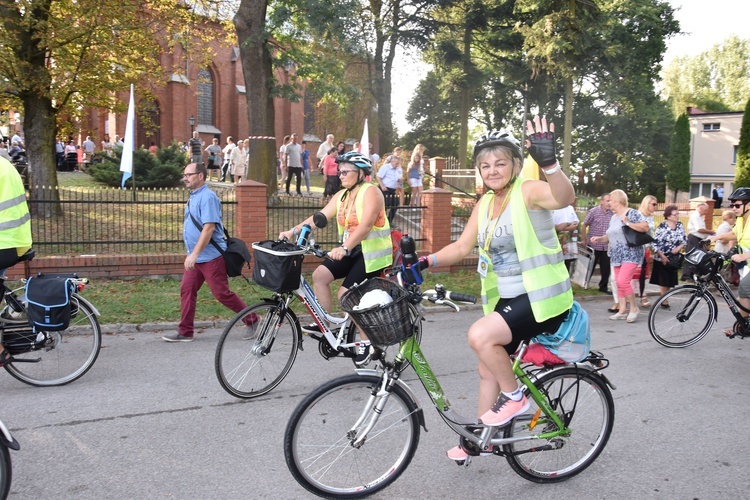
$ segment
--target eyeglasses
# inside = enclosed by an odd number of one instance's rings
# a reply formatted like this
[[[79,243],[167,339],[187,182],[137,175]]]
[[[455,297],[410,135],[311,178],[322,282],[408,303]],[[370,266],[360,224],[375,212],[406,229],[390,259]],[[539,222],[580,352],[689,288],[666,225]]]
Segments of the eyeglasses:
[[[199,173],[195,172],[192,172],[194,173],[185,173],[183,176],[183,178],[188,178],[193,175],[197,175]]]
[[[653,202],[649,204],[652,206],[658,206],[658,203],[657,202]]]
[[[350,173],[355,172],[355,170],[342,170],[337,174],[340,176],[345,176],[349,174]]]
[[[741,203],[736,203],[731,205],[732,208],[741,208],[745,205]]]

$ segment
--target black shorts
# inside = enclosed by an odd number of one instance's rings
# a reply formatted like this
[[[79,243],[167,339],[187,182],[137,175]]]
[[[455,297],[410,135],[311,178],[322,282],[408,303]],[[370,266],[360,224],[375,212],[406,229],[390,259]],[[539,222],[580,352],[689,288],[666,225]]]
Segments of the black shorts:
[[[537,323],[534,318],[529,299],[527,293],[514,298],[508,299],[501,298],[495,309],[505,320],[510,328],[512,335],[512,341],[504,347],[509,354],[513,354],[517,349],[519,345],[522,341],[528,341],[539,334],[546,333],[551,333],[557,331],[567,316],[568,311],[547,320],[541,323]]]
[[[344,278],[342,286],[348,289],[370,278],[379,276],[383,269],[368,273],[365,271],[365,263],[360,244],[351,251],[350,255],[345,257],[341,260],[337,261],[329,259],[326,259],[320,264],[328,269],[336,280]]]

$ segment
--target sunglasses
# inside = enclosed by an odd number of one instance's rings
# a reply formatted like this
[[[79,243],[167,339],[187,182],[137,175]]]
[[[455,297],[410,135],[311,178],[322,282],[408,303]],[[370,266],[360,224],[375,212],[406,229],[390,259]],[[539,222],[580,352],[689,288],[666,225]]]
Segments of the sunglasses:
[[[741,203],[736,203],[731,205],[732,208],[741,208],[745,205]]]
[[[658,206],[658,203],[654,202],[650,203],[651,206]]]

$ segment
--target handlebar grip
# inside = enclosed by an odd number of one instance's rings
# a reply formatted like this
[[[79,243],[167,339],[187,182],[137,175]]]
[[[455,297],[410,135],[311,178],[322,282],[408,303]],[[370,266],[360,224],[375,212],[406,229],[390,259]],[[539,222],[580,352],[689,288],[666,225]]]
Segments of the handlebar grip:
[[[451,292],[449,291],[446,296],[450,300],[459,302],[463,302],[475,304],[477,300],[476,296],[455,292]]]

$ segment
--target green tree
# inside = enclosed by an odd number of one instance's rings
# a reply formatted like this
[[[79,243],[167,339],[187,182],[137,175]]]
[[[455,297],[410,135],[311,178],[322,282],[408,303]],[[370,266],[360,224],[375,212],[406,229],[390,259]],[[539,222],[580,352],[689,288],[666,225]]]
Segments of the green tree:
[[[171,36],[188,28],[196,19],[193,11],[185,8],[180,0],[26,0],[0,2],[0,46],[4,49],[0,64],[0,91],[5,105],[23,109],[26,144],[29,156],[33,186],[56,186],[55,138],[60,125],[79,119],[86,108],[122,109],[122,104],[115,92],[127,89],[130,83],[153,84],[163,81],[159,56],[167,47],[160,46],[159,41],[174,40]],[[33,194],[39,199],[49,196],[57,197],[57,190],[39,189]],[[54,204],[42,204],[47,215],[56,208]]]
[[[669,100],[675,117],[685,111],[688,106],[697,107],[706,111],[715,112],[735,111],[741,109],[750,95],[750,41],[732,35],[721,43],[695,56],[686,56],[675,58],[664,71],[662,95]]]
[[[670,143],[666,180],[668,188],[672,190],[673,194],[673,203],[677,198],[678,191],[689,191],[690,187],[690,173],[689,169],[690,155],[690,135],[689,120],[687,114],[683,113],[677,119],[674,126],[674,131]]]
[[[737,161],[736,165],[734,187],[745,187],[750,186],[750,98],[746,104],[744,110],[743,118],[741,126],[737,156]]]
[[[133,179],[138,188],[177,187],[182,185],[182,173],[188,162],[187,156],[182,152],[177,144],[174,143],[167,147],[158,149],[156,155],[152,155],[148,150],[140,149],[134,151],[133,160],[134,176],[126,182],[126,187],[133,187]],[[88,168],[87,173],[97,180],[113,187],[120,187],[122,175],[119,169],[121,160],[122,149],[118,147],[114,152],[113,156],[102,156],[102,163],[94,163]]]

